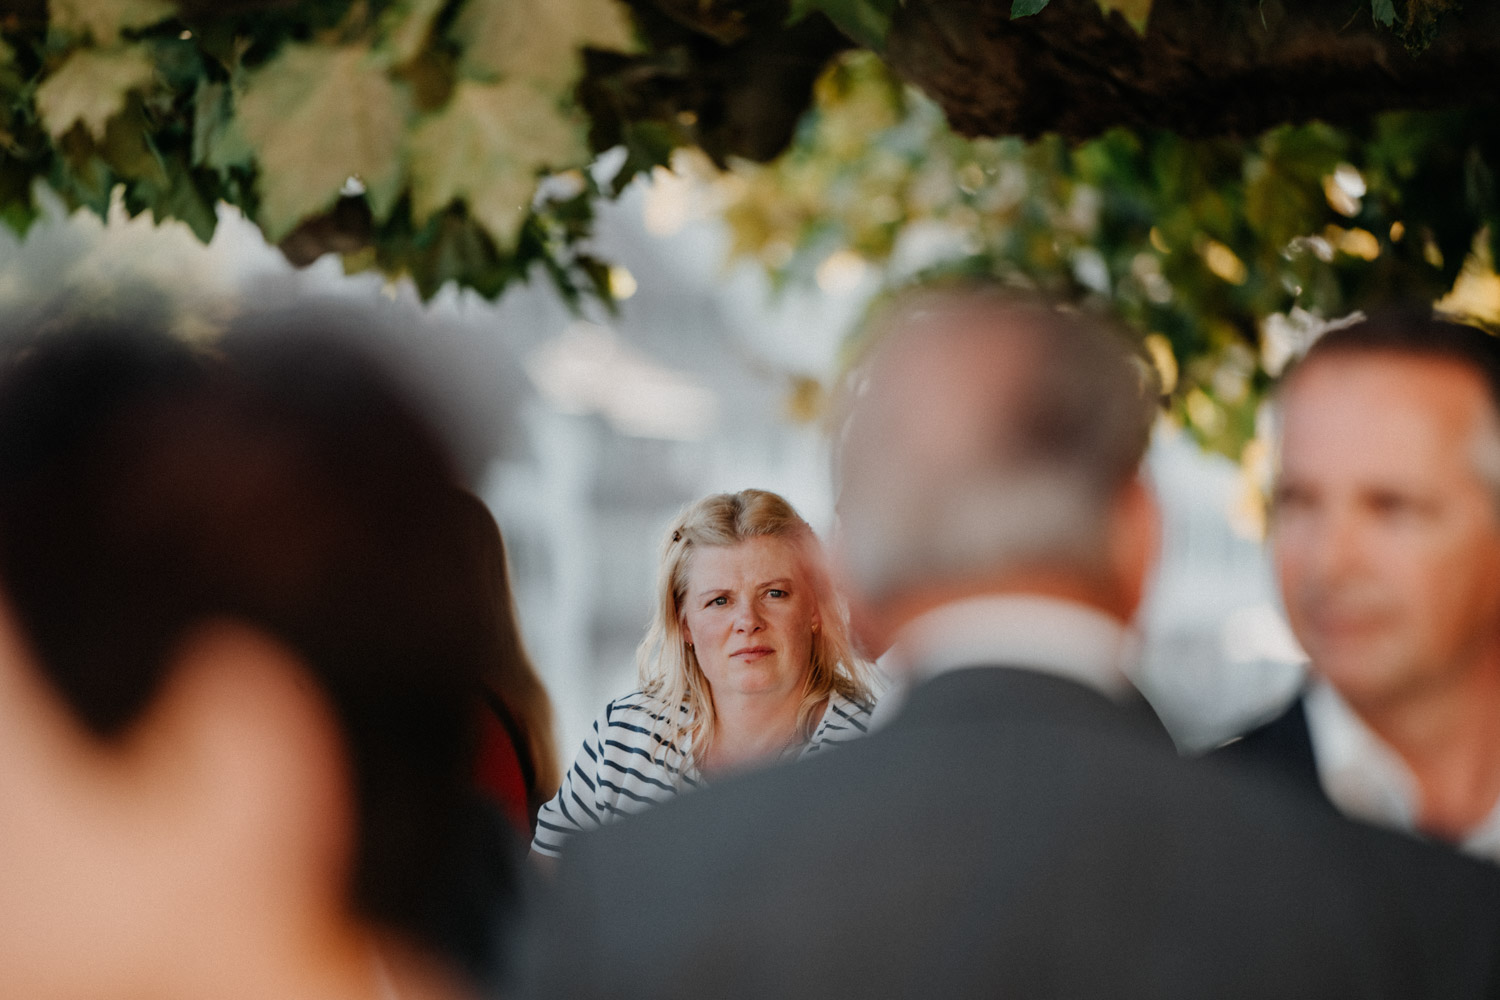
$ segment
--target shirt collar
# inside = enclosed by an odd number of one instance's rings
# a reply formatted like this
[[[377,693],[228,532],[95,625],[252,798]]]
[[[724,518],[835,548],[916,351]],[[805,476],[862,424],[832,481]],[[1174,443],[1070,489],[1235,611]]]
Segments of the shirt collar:
[[[1127,671],[1133,666],[1141,644],[1136,632],[1104,612],[1076,602],[1034,595],[987,595],[946,603],[913,619],[900,629],[890,655],[899,672],[914,682],[956,669],[984,665],[1028,668],[1081,683],[1119,700],[1131,697],[1133,689]]]
[[[1417,781],[1406,762],[1367,725],[1332,686],[1321,680],[1312,682],[1304,703],[1320,783],[1331,801],[1346,814],[1381,826],[1415,833],[1418,814],[1419,791]],[[1459,847],[1468,854],[1500,863],[1500,800],[1484,820],[1461,840]]]

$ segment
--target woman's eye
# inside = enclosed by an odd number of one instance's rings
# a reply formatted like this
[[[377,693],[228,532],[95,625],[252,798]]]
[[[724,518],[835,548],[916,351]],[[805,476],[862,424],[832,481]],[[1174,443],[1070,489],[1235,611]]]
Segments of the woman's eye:
[[[779,589],[772,589],[768,591],[768,596],[778,598],[787,596],[787,592]]]
[[[728,602],[727,597],[721,595],[712,599],[710,602],[710,606],[725,606]]]

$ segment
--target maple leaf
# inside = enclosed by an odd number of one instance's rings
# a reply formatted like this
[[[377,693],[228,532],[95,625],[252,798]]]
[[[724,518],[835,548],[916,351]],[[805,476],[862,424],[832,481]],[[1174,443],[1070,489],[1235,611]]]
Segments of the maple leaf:
[[[143,46],[111,49],[82,49],[75,52],[40,84],[35,97],[38,112],[49,134],[56,139],[68,132],[74,125],[82,123],[96,140],[102,141],[109,121],[123,110],[129,92],[149,88],[156,79],[154,65]]]
[[[635,51],[634,29],[627,9],[617,0],[469,0],[454,25],[453,36],[465,46],[459,67],[468,75],[480,78],[528,79],[560,93],[571,89],[582,73],[581,47],[626,51]]]
[[[574,166],[588,159],[583,124],[562,112],[555,98],[524,81],[489,84],[466,81],[458,83],[448,104],[415,129],[411,137],[410,162],[413,216],[418,225],[455,200],[464,200],[470,212],[503,250],[513,247],[532,200],[540,169]]]
[[[418,56],[427,42],[435,19],[445,5],[446,0],[400,0],[386,14],[382,24],[384,37],[383,46],[391,55],[393,66],[404,66]]]
[[[148,27],[174,15],[177,6],[169,0],[48,0],[50,26],[63,31],[91,35],[99,45],[111,45],[118,41],[121,32]]]
[[[254,155],[237,118],[232,115],[230,86],[226,84],[206,81],[200,83],[194,100],[192,162],[197,165],[205,165],[219,171],[251,165]]]
[[[1152,6],[1152,0],[1097,0],[1099,6],[1106,16],[1112,11],[1119,11],[1138,33],[1144,33],[1146,28]]]
[[[406,90],[392,81],[364,45],[334,46],[290,43],[275,60],[252,75],[239,102],[239,125],[254,151],[260,167],[261,222],[269,240],[277,242],[302,221],[333,206],[351,177],[361,181],[373,215],[378,220],[388,216],[400,191],[402,178],[401,144],[411,103]]]

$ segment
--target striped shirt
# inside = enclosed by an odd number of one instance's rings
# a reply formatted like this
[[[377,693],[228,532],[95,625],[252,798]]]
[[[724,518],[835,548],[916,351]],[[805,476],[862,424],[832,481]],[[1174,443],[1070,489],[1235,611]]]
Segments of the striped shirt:
[[[671,799],[680,792],[707,784],[696,768],[685,763],[685,753],[666,738],[669,707],[661,700],[637,690],[609,703],[602,717],[595,722],[572,767],[565,773],[558,794],[540,808],[532,849],[545,856],[558,857],[569,836]],[[833,692],[810,741],[803,748],[798,757],[812,756],[826,747],[848,741],[869,731],[871,708]],[[688,706],[678,705],[674,722],[687,720]]]

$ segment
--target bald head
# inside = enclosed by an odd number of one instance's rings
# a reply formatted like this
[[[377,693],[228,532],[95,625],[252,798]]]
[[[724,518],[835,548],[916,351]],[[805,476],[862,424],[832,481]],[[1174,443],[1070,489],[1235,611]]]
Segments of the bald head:
[[[841,555],[849,582],[865,601],[888,601],[922,589],[949,589],[1022,572],[1094,576],[1108,571],[1110,520],[1120,492],[1133,482],[1147,442],[1153,409],[1145,377],[1123,337],[1097,320],[991,289],[919,293],[898,303],[877,326],[878,347],[859,372],[839,451]]]

